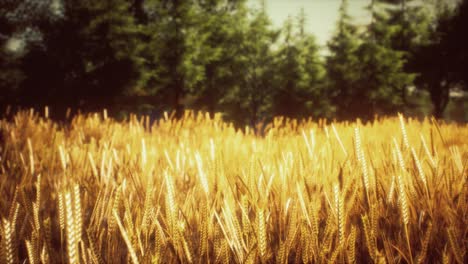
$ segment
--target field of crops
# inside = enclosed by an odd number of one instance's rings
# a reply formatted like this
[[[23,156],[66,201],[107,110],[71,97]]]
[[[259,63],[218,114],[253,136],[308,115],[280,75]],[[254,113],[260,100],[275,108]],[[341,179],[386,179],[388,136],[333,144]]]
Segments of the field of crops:
[[[419,121],[400,116],[367,123],[333,123],[276,119],[267,126],[263,137],[247,129],[239,130],[215,117],[188,112],[179,121],[167,116],[151,124],[148,119],[134,116],[123,122],[116,122],[103,113],[76,116],[69,124],[56,123],[45,117],[44,113],[24,111],[7,120],[0,121],[0,217],[1,263],[331,263],[466,263],[468,243],[468,191],[467,176],[468,154],[468,125],[438,123],[430,119]]]

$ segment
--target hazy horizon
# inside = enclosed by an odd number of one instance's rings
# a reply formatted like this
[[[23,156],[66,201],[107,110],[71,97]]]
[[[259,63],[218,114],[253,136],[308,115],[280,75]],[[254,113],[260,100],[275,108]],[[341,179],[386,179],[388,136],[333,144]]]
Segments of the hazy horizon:
[[[342,0],[266,0],[266,5],[267,11],[273,24],[277,29],[283,26],[286,19],[290,16],[296,18],[300,12],[303,7],[306,15],[306,31],[313,34],[316,38],[319,45],[323,47],[333,34],[336,28],[336,24],[339,17],[339,8]],[[369,0],[350,0],[348,4],[349,13],[355,23],[359,25],[365,25],[369,20],[369,16],[365,7],[369,4]],[[249,4],[253,6],[258,5],[259,0],[250,0]]]

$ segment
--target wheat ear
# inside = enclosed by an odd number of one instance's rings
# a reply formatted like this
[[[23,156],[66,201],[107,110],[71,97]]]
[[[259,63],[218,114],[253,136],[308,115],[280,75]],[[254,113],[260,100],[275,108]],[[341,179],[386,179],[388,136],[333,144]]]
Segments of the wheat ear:
[[[26,240],[25,243],[26,243],[26,247],[28,256],[29,263],[31,264],[35,264],[36,262],[36,256],[33,245],[31,243],[29,240]]]
[[[407,133],[406,129],[403,115],[399,113],[398,115],[400,124],[401,132],[402,130],[403,142],[404,144],[406,149],[408,149],[410,147]]]
[[[126,244],[130,254],[131,259],[134,264],[139,264],[139,262],[135,251],[130,240],[126,231],[122,224],[119,216],[116,210],[114,210],[112,211],[113,217],[114,217],[119,228],[123,238]]]
[[[451,227],[447,229],[447,230],[449,241],[450,246],[455,257],[455,259],[459,264],[463,264],[464,262],[464,253],[465,253],[459,246],[456,237],[455,233],[456,233],[454,228],[452,227]]]
[[[411,251],[410,239],[408,230],[409,220],[409,212],[408,203],[404,187],[403,179],[400,173],[397,178],[399,189],[398,187],[399,195],[399,203],[402,214],[402,218],[403,222],[407,245],[409,253],[410,261],[410,263],[413,263],[412,250]]]
[[[79,258],[78,253],[77,242],[75,233],[76,229],[75,220],[72,205],[72,200],[71,195],[68,191],[66,194],[65,192],[65,199],[66,219],[66,223],[67,245],[68,257],[70,264],[80,263],[79,262]]]
[[[258,242],[259,251],[262,262],[266,262],[267,256],[267,241],[266,228],[264,212],[261,208],[258,213],[257,216],[258,234],[257,238]]]
[[[363,228],[366,242],[368,250],[372,260],[376,261],[377,257],[377,248],[374,235],[371,228],[368,216],[364,215],[360,218],[362,218]]]
[[[414,148],[412,147],[411,149],[412,155],[416,165],[420,178],[423,183],[425,188],[426,193],[430,198],[429,194],[430,195],[428,187],[427,179],[423,170],[422,165],[418,157]]]
[[[3,219],[2,222],[3,228],[2,241],[2,245],[1,250],[3,253],[4,263],[8,264],[12,264],[15,263],[15,257],[14,253],[15,249],[14,242],[14,234],[13,232],[14,228],[12,224],[7,219]]]
[[[73,211],[75,222],[75,228],[76,242],[80,244],[82,237],[82,214],[81,205],[80,192],[79,185],[75,185],[73,191],[74,209],[73,207],[74,213]]]
[[[352,226],[348,242],[348,248],[347,255],[349,264],[350,263],[356,263],[356,254],[355,256],[356,250],[355,251],[356,243],[356,227],[354,226]]]
[[[361,139],[359,131],[360,130],[356,127],[354,133],[355,131],[355,146],[356,156],[360,164],[361,164],[363,181],[366,193],[366,197],[368,202],[369,207],[371,203],[370,200],[370,182],[367,164],[361,144]]]
[[[423,237],[421,252],[417,259],[417,262],[418,264],[423,263],[426,257],[428,247],[431,235],[432,229],[432,223],[429,223],[428,227],[424,235],[424,239]]]
[[[339,185],[335,183],[334,189],[335,203],[337,219],[338,235],[338,243],[340,247],[342,247],[344,243],[345,231],[344,210],[344,206],[342,198],[340,194]]]

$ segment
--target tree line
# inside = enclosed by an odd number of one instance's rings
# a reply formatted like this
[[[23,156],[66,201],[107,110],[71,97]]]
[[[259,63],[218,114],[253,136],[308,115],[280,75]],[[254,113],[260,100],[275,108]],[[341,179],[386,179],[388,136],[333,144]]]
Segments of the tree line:
[[[441,118],[448,103],[450,89],[467,89],[467,35],[464,27],[467,23],[468,1],[464,0],[453,6],[441,0],[435,0],[429,5],[417,0],[371,0],[367,8],[370,18],[369,25],[358,26],[348,14],[348,1],[342,0],[335,32],[324,52],[313,35],[306,31],[307,16],[302,9],[295,17],[289,17],[281,28],[275,28],[266,10],[264,1],[254,8],[245,0],[3,0],[0,9],[0,42],[1,48],[0,75],[0,104],[4,105],[72,107],[94,110],[104,107],[118,109],[124,105],[147,106],[154,112],[174,110],[177,115],[187,108],[223,113],[226,118],[240,124],[254,124],[278,115],[297,118],[316,117],[336,118],[342,120],[357,118],[370,119],[376,114],[389,115],[413,107],[407,99],[410,88],[429,91],[434,115]]]

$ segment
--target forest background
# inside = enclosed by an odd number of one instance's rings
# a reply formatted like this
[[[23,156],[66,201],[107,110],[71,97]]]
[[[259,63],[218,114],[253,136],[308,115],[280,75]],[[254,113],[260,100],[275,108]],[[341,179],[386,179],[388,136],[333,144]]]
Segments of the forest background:
[[[2,113],[9,107],[50,107],[52,118],[64,119],[67,108],[87,112],[107,108],[111,115],[122,118],[134,112],[157,118],[166,110],[180,116],[186,108],[222,114],[223,118],[236,124],[256,126],[278,116],[297,118],[326,118],[340,120],[370,120],[377,116],[395,115],[398,111],[408,116],[421,117],[428,115],[461,122],[468,122],[468,70],[467,33],[468,1],[371,0],[366,8],[370,22],[364,25],[357,23],[349,14],[348,1],[342,0],[334,33],[324,47],[318,44],[316,37],[307,30],[306,23],[309,18],[303,9],[287,19],[282,27],[274,26],[267,10],[268,1],[260,1],[256,4],[243,0],[4,0],[0,8],[0,105]]]

